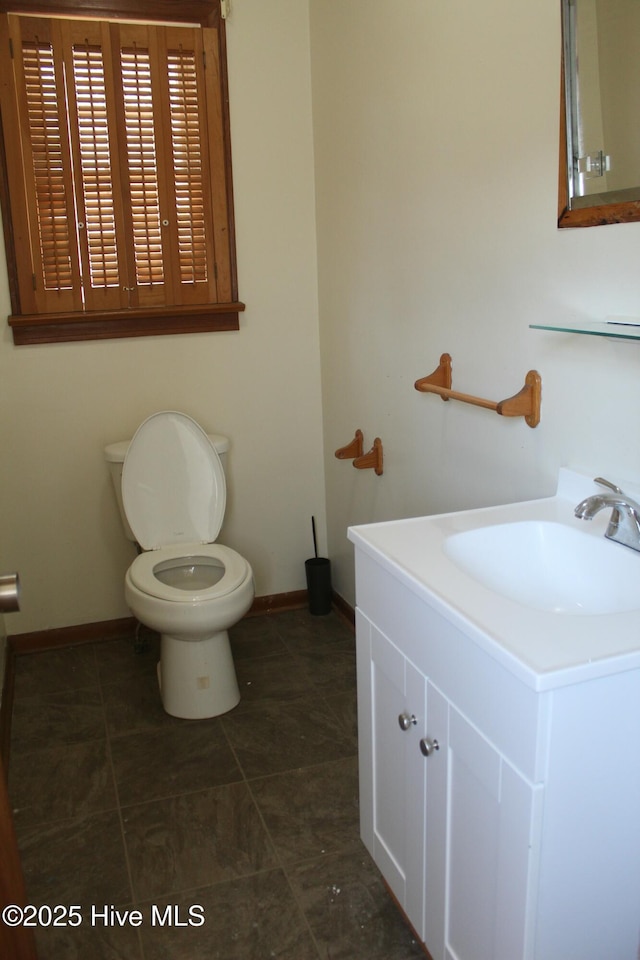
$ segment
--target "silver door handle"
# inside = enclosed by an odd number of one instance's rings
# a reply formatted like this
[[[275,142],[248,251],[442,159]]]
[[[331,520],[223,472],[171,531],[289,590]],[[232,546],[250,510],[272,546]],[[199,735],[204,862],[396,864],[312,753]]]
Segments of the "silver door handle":
[[[19,577],[17,573],[0,575],[0,613],[16,612],[20,609],[19,605],[20,587]]]

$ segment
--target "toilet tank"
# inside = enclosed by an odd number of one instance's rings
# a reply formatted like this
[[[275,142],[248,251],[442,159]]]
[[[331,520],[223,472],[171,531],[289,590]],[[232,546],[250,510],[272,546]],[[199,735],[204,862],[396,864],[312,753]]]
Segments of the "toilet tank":
[[[122,496],[122,475],[124,460],[131,440],[124,440],[107,445],[104,449],[104,455],[109,469],[124,530],[126,537],[133,542],[137,541],[132,532],[125,514]],[[223,468],[226,472],[226,455],[230,445],[229,439],[223,435],[215,434],[208,434],[209,439],[219,455]]]

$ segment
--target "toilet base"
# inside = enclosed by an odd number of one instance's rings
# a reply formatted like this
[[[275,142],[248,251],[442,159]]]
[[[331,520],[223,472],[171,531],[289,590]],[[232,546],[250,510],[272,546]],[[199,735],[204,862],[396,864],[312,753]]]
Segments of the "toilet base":
[[[223,714],[234,708],[241,700],[227,630],[207,638],[194,641],[182,639],[165,634],[161,635],[161,652],[158,667],[158,678],[162,703],[166,712],[173,716],[186,719],[205,719]]]

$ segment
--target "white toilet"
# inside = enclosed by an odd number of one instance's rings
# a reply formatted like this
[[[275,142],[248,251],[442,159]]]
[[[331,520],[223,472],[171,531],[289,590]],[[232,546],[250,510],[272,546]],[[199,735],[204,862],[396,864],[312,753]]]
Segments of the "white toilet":
[[[170,715],[188,719],[203,719],[227,712],[239,703],[240,696],[227,631],[249,610],[254,598],[253,574],[249,563],[236,551],[215,542],[223,521],[226,503],[226,484],[221,458],[215,446],[226,450],[225,438],[208,436],[192,418],[171,410],[152,415],[142,423],[130,443],[111,444],[105,450],[127,534],[144,550],[132,563],[125,576],[125,598],[132,613],[143,624],[161,633],[161,654],[158,675],[163,706]]]

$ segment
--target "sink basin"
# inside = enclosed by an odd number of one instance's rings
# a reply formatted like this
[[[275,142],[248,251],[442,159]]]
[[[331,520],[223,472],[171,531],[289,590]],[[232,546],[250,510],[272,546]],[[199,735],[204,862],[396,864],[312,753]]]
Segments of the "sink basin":
[[[369,607],[375,606],[381,623],[389,616],[388,606],[375,587],[379,572],[391,574],[403,634],[415,644],[416,656],[430,638],[414,628],[417,604],[426,603],[442,620],[442,636],[453,644],[461,631],[530,688],[538,692],[627,671],[640,679],[640,553],[604,538],[609,516],[605,510],[589,523],[574,517],[575,504],[600,491],[591,477],[566,468],[560,468],[556,495],[537,499],[349,527],[349,538],[356,546],[356,585]],[[629,495],[640,501],[640,486],[625,485]]]
[[[628,612],[640,609],[640,553],[558,522],[531,520],[492,525],[449,535],[444,542],[444,553],[463,571],[484,586],[507,598],[536,609],[563,614],[587,615]]]

